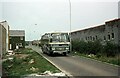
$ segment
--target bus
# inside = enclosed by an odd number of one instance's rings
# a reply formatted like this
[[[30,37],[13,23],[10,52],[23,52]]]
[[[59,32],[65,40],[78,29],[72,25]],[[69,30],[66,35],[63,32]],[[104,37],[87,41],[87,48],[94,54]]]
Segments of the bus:
[[[43,53],[45,53],[51,55],[55,54],[56,53],[61,54],[66,56],[69,52],[70,54],[70,46],[71,46],[69,33],[65,32],[53,32],[51,33],[44,33],[46,34],[42,35],[41,40],[41,45]]]

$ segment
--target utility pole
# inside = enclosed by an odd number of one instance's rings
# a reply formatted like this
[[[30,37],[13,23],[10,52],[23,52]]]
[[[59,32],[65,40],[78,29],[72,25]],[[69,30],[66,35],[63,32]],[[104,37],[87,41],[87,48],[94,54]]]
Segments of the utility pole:
[[[71,40],[71,1],[69,0],[69,14],[70,20],[69,18],[70,24],[70,34],[69,32],[70,38],[70,53],[72,51],[72,47]]]

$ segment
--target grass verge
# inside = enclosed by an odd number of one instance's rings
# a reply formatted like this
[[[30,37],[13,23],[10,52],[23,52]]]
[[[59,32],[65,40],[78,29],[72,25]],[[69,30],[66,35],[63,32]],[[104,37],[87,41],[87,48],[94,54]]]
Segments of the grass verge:
[[[76,55],[82,57],[80,56],[85,57],[97,60],[103,62],[104,62],[115,65],[120,66],[120,56],[119,55],[114,57],[109,57],[97,55],[91,55],[93,54],[90,55],[77,52],[72,52],[71,55]]]
[[[2,65],[3,69],[3,76],[19,76],[35,73],[40,74],[46,71],[50,71],[54,73],[59,72],[61,71],[59,70],[46,60],[40,55],[36,52],[34,51],[30,48],[24,48],[26,49],[21,49],[14,53],[16,54],[12,56],[10,56],[14,59],[5,61],[2,63],[3,67]],[[10,58],[9,56],[8,58]]]

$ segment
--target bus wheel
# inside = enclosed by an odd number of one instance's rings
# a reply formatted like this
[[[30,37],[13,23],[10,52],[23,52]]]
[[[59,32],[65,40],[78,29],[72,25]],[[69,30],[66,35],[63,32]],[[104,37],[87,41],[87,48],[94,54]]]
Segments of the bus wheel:
[[[43,53],[44,54],[46,54],[44,50]]]
[[[53,54],[53,52],[50,52],[49,55],[52,56]]]
[[[65,52],[62,54],[65,56],[68,54]]]

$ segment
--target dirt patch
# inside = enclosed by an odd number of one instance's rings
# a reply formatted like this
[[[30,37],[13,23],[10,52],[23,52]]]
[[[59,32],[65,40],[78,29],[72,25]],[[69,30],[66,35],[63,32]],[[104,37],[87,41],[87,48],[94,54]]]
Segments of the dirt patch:
[[[24,59],[30,55],[28,54],[15,54],[16,57],[22,59]]]

